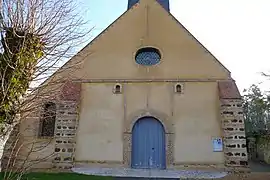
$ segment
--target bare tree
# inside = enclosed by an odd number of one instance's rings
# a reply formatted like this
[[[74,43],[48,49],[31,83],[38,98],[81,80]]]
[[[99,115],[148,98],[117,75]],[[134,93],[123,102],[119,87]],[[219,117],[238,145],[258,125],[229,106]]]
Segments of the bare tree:
[[[44,161],[46,161],[54,157],[54,153],[50,153],[44,156],[45,155],[39,155],[41,151],[47,148],[48,148],[52,141],[52,139],[40,140],[29,137],[24,136],[19,130],[17,126],[12,132],[5,146],[4,150],[3,159],[1,162],[1,166],[3,167],[2,171],[4,171],[4,180],[16,180],[21,179],[23,175],[24,175],[28,172],[35,166]],[[32,157],[34,155],[38,157],[34,159]],[[26,130],[29,131],[29,129]]]
[[[36,90],[38,84],[45,80],[61,66],[65,60],[74,54],[74,47],[79,46],[89,33],[91,29],[85,29],[86,22],[84,20],[76,10],[76,5],[73,0],[1,0],[0,22],[1,44],[1,50],[2,52],[0,68],[1,88],[1,101],[0,103],[2,119],[0,121],[8,123],[13,120],[17,110],[13,108],[18,106],[19,102],[26,91],[32,92]]]
[[[31,114],[39,112],[42,103],[49,98],[54,98],[53,96],[59,92],[59,87],[66,78],[59,74],[66,73],[71,73],[78,68],[80,68],[81,60],[66,63],[64,67],[60,68],[66,61],[76,53],[75,47],[79,46],[89,39],[91,28],[87,28],[88,24],[81,15],[75,1],[73,0],[0,0],[0,33],[1,37],[0,50],[0,119],[1,132],[5,142],[8,137],[4,135],[10,134],[15,125],[21,124]],[[13,130],[13,134],[8,140],[12,139],[11,147],[14,148],[8,156],[10,160],[6,164],[8,168],[13,167],[14,163],[11,163],[25,144],[20,140],[21,136],[21,132]],[[36,148],[36,144],[41,144],[32,138],[26,146],[32,145],[28,152],[33,153],[45,147]],[[26,171],[26,163],[22,163],[21,167],[15,170],[21,173]],[[23,157],[25,162],[30,154]],[[41,161],[37,159],[35,163]]]

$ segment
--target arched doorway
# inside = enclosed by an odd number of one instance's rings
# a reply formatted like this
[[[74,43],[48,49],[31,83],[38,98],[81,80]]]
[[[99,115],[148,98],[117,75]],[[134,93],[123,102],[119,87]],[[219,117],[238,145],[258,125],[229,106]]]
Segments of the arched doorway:
[[[165,131],[163,126],[160,122],[160,121],[152,117],[144,117],[142,118],[141,118],[134,124],[132,132],[132,153],[131,166],[132,168],[145,169],[165,169],[166,167],[166,163],[165,140]]]

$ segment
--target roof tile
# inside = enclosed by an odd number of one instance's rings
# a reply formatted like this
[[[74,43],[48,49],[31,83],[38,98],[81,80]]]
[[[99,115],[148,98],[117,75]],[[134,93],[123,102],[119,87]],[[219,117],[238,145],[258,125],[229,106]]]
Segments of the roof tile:
[[[234,80],[227,80],[225,81],[219,81],[218,83],[219,93],[219,97],[222,99],[241,99],[241,95]]]

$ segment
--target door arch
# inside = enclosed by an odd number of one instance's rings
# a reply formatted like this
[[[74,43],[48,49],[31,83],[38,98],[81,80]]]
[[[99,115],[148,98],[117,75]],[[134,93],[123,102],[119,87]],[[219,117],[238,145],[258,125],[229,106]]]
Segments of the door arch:
[[[165,144],[166,146],[165,139],[165,131],[163,126],[160,121],[152,117],[143,117],[136,121],[133,127],[132,132],[132,145],[131,166],[132,168],[143,169],[166,169],[166,157]]]

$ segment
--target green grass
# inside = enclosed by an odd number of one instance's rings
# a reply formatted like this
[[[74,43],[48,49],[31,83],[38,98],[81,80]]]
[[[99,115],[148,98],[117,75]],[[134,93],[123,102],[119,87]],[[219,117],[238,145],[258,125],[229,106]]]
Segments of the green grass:
[[[25,175],[23,178],[23,180],[110,180],[114,179],[112,177],[94,176],[83,175],[79,174],[69,173],[32,173]],[[1,175],[0,173],[0,180],[2,180],[4,176],[3,172]]]

